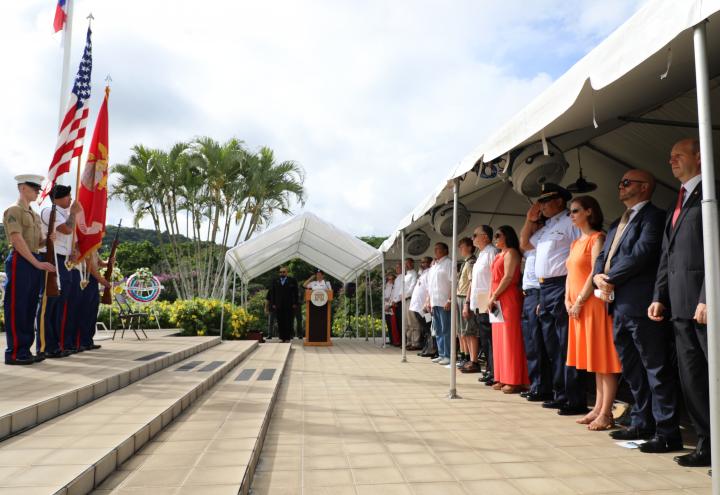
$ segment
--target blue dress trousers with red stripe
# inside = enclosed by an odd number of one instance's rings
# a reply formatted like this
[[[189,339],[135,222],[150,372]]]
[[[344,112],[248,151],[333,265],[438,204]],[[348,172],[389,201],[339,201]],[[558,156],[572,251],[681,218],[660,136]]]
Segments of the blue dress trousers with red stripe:
[[[11,251],[5,262],[5,270],[7,277],[5,289],[4,304],[5,327],[7,344],[5,355],[5,360],[22,359],[29,359],[32,355],[30,350],[34,339],[35,318],[39,296],[43,283],[43,272],[33,266],[15,250]],[[39,261],[41,255],[34,255]]]

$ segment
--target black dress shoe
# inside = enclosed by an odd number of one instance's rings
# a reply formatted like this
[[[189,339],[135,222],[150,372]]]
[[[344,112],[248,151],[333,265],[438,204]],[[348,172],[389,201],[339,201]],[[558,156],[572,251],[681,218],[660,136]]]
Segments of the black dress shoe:
[[[103,346],[96,344],[92,344],[86,348],[88,349],[86,350],[96,350],[101,348]]]
[[[41,362],[45,360],[45,353],[43,352],[38,352],[33,358],[34,362],[39,363],[37,362]]]
[[[64,355],[63,351],[59,350],[56,351],[45,353],[45,357],[50,358],[60,358],[64,357]]]
[[[17,359],[7,358],[5,360],[5,364],[8,365],[31,365],[35,363],[35,361],[34,357],[29,357],[31,358],[15,358]]]
[[[646,453],[664,453],[676,451],[680,451],[684,449],[683,444],[681,439],[668,439],[660,435],[655,435],[653,438],[639,446],[639,451]]]
[[[495,381],[493,377],[491,377],[484,382],[485,386],[493,386],[495,383]]]
[[[654,435],[651,431],[647,431],[641,430],[636,427],[632,427],[613,431],[609,433],[610,437],[616,440],[635,440],[640,439],[647,440],[652,439]]]
[[[554,409],[560,409],[566,405],[564,402],[555,400],[548,400],[544,402],[543,401],[542,406],[543,408]]]
[[[586,414],[590,411],[588,407],[582,405],[574,406],[566,405],[558,409],[557,414],[563,416],[582,415]]]
[[[710,451],[700,452],[694,451],[688,454],[674,457],[674,461],[678,463],[680,466],[689,467],[705,467],[711,465],[711,456]]]
[[[522,398],[527,398],[528,396],[532,394],[532,392],[528,390],[526,391],[520,392],[519,396]]]
[[[551,401],[552,399],[552,394],[533,393],[529,393],[525,398],[530,402],[540,402]]]

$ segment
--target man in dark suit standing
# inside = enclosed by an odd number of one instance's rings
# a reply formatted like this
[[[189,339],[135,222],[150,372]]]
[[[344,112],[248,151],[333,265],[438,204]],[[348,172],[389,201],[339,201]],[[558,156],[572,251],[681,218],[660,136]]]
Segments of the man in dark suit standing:
[[[673,146],[670,159],[673,174],[681,186],[675,207],[670,211],[665,224],[662,251],[652,303],[648,309],[648,317],[656,321],[663,320],[667,309],[674,328],[681,385],[690,418],[698,436],[696,451],[674,458],[681,466],[709,466],[711,461],[707,328],[702,218],[701,211],[701,162],[699,142],[695,139],[684,139]]]
[[[298,285],[296,280],[292,277],[288,276],[288,268],[283,266],[279,271],[279,277],[273,281],[267,295],[267,299],[270,311],[275,312],[278,325],[278,335],[282,342],[287,342],[292,339],[293,329],[293,321],[294,313],[298,306]]]
[[[619,440],[650,439],[639,447],[642,452],[667,452],[683,449],[676,411],[677,397],[676,390],[677,384],[676,375],[671,363],[672,329],[668,324],[651,320],[647,315],[647,308],[652,299],[661,252],[665,212],[650,202],[655,186],[655,178],[644,170],[628,170],[618,184],[619,198],[627,209],[620,218],[611,224],[603,249],[595,261],[593,282],[601,291],[601,298],[608,302],[608,310],[613,318],[614,343],[622,364],[622,373],[629,385],[635,401],[631,411],[631,424],[629,428],[611,432],[610,437]]]

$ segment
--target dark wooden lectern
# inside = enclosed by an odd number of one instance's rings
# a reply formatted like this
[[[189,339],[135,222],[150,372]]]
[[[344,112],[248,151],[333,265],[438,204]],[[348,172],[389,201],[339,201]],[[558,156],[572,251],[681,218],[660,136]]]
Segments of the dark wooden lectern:
[[[306,318],[306,333],[304,343],[305,346],[331,346],[331,302],[333,298],[333,290],[327,290],[327,299],[325,303],[321,305],[317,305],[318,301],[313,302],[313,292],[317,292],[310,289],[305,290]]]

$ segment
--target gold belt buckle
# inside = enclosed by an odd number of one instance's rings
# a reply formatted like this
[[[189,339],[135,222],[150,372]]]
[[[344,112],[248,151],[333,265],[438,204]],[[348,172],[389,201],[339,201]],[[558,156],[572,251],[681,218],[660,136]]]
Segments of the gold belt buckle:
[[[540,278],[539,281],[541,284],[545,282],[545,279],[544,278]]]

